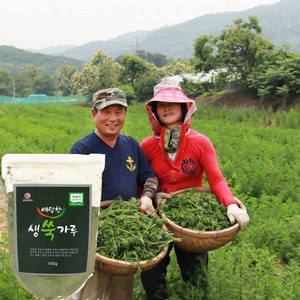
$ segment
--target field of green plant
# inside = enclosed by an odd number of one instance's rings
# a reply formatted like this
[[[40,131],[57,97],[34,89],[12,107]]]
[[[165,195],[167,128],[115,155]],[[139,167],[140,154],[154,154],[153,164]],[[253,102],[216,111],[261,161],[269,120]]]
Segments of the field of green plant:
[[[247,228],[239,233],[236,239],[229,244],[211,252],[208,272],[210,293],[209,299],[251,300],[256,299],[292,300],[300,299],[300,195],[300,107],[284,112],[273,112],[269,110],[217,108],[199,106],[191,124],[194,129],[210,137],[216,149],[220,166],[225,177],[235,196],[245,204],[251,219]],[[8,153],[68,153],[71,146],[77,139],[90,132],[94,127],[89,108],[84,107],[26,106],[2,105],[0,109],[0,157]],[[9,270],[8,254],[4,251],[8,248],[5,233],[0,241],[0,300],[35,299],[20,287]],[[135,137],[139,142],[152,133],[143,104],[134,104],[129,107],[123,133]],[[182,282],[175,258],[172,253],[171,263],[168,270],[168,278],[171,300],[201,300],[201,289],[187,286]],[[134,300],[146,299],[138,275],[135,281]]]

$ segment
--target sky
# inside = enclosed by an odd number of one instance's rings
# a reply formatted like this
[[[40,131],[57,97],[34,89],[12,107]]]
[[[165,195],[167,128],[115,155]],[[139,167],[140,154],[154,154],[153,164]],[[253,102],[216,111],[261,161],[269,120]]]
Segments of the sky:
[[[61,0],[5,0],[1,3],[0,24],[0,45],[8,45],[23,49],[39,50],[46,47],[52,47],[62,45],[82,45],[93,41],[106,40],[112,39],[122,34],[140,30],[154,30],[166,26],[179,24],[206,14],[234,11],[241,11],[261,5],[267,5],[279,2],[279,0],[186,0],[182,1],[176,0]]]

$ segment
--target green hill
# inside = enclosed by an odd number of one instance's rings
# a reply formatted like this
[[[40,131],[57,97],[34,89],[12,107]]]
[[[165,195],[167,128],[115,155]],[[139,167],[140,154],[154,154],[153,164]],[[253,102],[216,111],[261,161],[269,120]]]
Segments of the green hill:
[[[68,65],[73,65],[79,69],[81,69],[82,61],[72,58],[61,56],[57,56],[47,55],[39,53],[27,51],[10,46],[0,46],[0,69],[5,69],[9,70],[13,72],[17,71],[19,68],[25,65],[30,64],[43,68],[47,73],[54,73],[57,67],[65,64]]]

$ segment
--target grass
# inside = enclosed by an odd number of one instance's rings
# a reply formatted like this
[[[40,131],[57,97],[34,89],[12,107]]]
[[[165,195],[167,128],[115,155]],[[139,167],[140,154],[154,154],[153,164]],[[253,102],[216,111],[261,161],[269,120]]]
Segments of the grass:
[[[240,233],[232,243],[211,252],[208,272],[209,276],[210,299],[224,299],[243,300],[262,299],[287,300],[300,299],[299,285],[300,275],[299,206],[300,184],[300,108],[296,107],[288,111],[256,110],[252,108],[233,109],[225,106],[214,108],[207,106],[198,106],[198,110],[193,118],[192,128],[210,137],[216,149],[221,169],[235,196],[245,204],[251,219],[250,223],[246,229]],[[0,133],[2,138],[0,145],[0,156],[9,153],[68,153],[71,146],[77,139],[89,133],[94,127],[89,108],[79,107],[59,107],[2,105],[0,109]],[[10,272],[5,242],[2,234],[0,248],[0,300],[35,299],[23,290]],[[168,268],[168,286],[171,295],[169,299],[180,300],[201,299],[201,289],[192,288],[183,283],[174,254],[171,251],[171,262]],[[152,133],[143,104],[136,104],[129,107],[126,121],[123,133],[135,137],[139,142]],[[146,299],[138,274],[135,279],[134,300]]]

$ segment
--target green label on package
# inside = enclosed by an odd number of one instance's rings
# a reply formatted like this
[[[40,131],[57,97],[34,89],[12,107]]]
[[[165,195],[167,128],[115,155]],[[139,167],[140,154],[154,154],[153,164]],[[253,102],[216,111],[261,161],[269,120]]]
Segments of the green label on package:
[[[15,185],[15,209],[17,257],[17,272],[22,273],[57,275],[69,275],[87,272],[91,221],[91,185]]]

